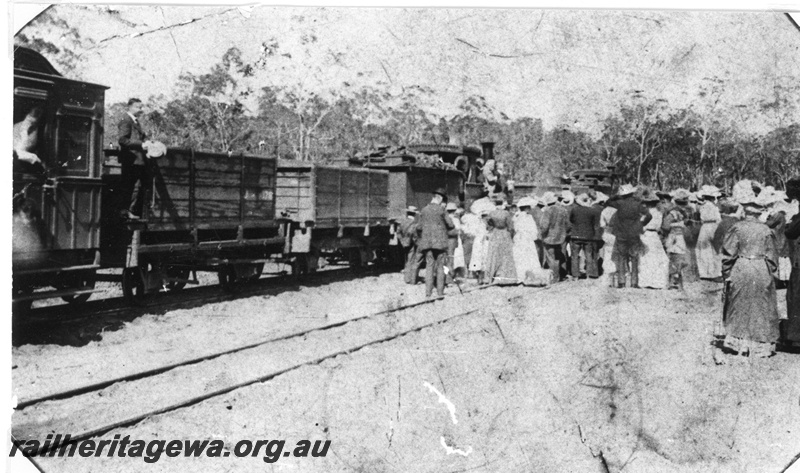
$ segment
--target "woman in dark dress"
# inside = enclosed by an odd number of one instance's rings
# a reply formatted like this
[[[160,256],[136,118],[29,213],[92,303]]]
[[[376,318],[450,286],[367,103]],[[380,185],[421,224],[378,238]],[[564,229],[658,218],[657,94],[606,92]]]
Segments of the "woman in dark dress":
[[[774,235],[767,225],[759,221],[758,217],[764,209],[763,203],[757,199],[752,198],[739,202],[744,206],[745,218],[732,226],[725,236],[722,248],[723,260],[723,277],[725,281],[725,301],[723,309],[723,322],[726,334],[724,346],[736,352],[753,357],[767,357],[774,354],[776,343],[779,337],[779,317],[775,284],[773,277],[777,269],[777,255]]]

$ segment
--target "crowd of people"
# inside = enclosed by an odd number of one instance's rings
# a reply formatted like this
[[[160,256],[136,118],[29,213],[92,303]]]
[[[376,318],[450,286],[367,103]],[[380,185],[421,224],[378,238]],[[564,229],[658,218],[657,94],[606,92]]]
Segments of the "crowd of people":
[[[569,190],[526,196],[512,204],[507,193],[486,191],[483,197],[463,205],[448,201],[444,189],[436,190],[429,205],[420,210],[412,206],[396,231],[406,256],[404,272],[406,284],[418,284],[423,265],[426,295],[432,298],[434,287],[440,297],[449,283],[459,285],[470,277],[483,284],[542,286],[575,279],[597,279],[614,288],[684,289],[684,282],[695,278],[722,285],[724,338],[723,351],[752,356],[771,356],[778,344],[800,347],[800,177],[786,182],[786,192],[748,180],[739,181],[728,194],[713,185],[705,185],[695,192],[680,188],[670,192],[622,185],[613,197],[591,189],[576,195]],[[779,312],[776,289],[787,288],[787,313]]]

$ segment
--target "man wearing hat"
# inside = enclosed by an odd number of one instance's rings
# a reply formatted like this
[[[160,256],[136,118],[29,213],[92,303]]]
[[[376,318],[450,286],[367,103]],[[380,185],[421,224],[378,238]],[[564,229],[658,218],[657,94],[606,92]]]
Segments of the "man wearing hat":
[[[619,199],[609,205],[617,209],[614,217],[613,232],[616,238],[614,252],[614,258],[618,276],[618,287],[623,289],[626,285],[626,277],[629,270],[631,274],[631,287],[638,288],[639,259],[643,248],[641,240],[644,226],[651,220],[652,216],[644,205],[634,195],[636,187],[626,184],[621,186],[618,192]]]
[[[446,191],[442,188],[435,190],[431,202],[420,211],[417,229],[419,236],[417,248],[425,257],[426,268],[425,273],[426,289],[426,297],[431,297],[434,285],[434,278],[438,295],[443,297],[445,282],[444,266],[448,248],[448,231],[455,228],[451,218],[446,212],[443,204],[446,200]]]
[[[398,230],[398,234],[401,246],[404,252],[405,261],[404,272],[404,277],[406,284],[415,284],[418,278],[419,268],[422,260],[416,249],[416,229],[418,210],[416,206],[409,206],[406,211],[406,217],[400,224]]]
[[[572,259],[571,270],[573,278],[580,278],[580,260],[579,255],[583,250],[586,263],[586,276],[593,279],[598,277],[597,258],[597,242],[600,233],[599,214],[593,207],[593,201],[586,193],[582,193],[576,199],[577,205],[572,206],[569,217],[571,227],[570,246]]]
[[[540,234],[545,250],[545,258],[549,267],[552,272],[552,283],[559,282],[561,278],[562,269],[566,269],[566,257],[564,249],[569,222],[569,215],[566,207],[559,204],[556,195],[552,192],[546,192],[542,197],[542,201],[545,205],[541,220]]]

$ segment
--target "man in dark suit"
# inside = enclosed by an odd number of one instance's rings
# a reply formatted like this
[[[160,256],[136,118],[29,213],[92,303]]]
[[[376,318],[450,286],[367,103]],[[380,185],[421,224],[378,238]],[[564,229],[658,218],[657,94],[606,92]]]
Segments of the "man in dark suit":
[[[446,198],[445,189],[436,189],[430,204],[423,208],[419,215],[418,224],[419,237],[416,248],[425,255],[426,267],[425,273],[426,291],[426,297],[431,297],[433,289],[435,272],[436,287],[438,295],[443,297],[445,282],[444,265],[448,247],[448,231],[455,228],[451,218],[446,212],[444,205]]]
[[[609,205],[617,209],[614,219],[613,232],[616,237],[614,251],[618,277],[618,287],[623,289],[626,285],[626,279],[629,269],[631,276],[631,287],[638,288],[638,277],[640,256],[643,251],[643,244],[640,239],[644,231],[644,226],[653,218],[647,208],[634,195],[636,188],[627,184],[620,187],[617,200]]]
[[[123,195],[125,196],[127,209],[122,211],[130,219],[140,218],[144,209],[144,202],[151,183],[151,179],[147,170],[147,161],[146,150],[143,146],[147,138],[139,122],[139,118],[143,113],[143,103],[137,98],[131,98],[128,102],[128,109],[121,119],[118,124],[118,137],[120,148],[120,161],[122,168]]]
[[[582,193],[576,199],[576,204],[571,208],[569,216],[571,232],[570,244],[572,257],[571,264],[571,272],[573,277],[577,279],[580,277],[580,261],[579,254],[583,251],[586,264],[586,276],[593,279],[598,277],[597,258],[597,247],[598,233],[600,228],[599,221],[599,213],[592,207],[593,202],[588,194]]]

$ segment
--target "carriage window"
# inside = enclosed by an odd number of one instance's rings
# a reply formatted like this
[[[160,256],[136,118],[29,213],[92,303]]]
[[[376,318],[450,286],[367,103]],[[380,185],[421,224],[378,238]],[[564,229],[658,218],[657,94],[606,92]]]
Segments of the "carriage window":
[[[90,117],[65,116],[61,118],[59,125],[58,148],[58,165],[61,170],[68,174],[88,174],[90,169],[91,137],[91,130],[92,122]]]

